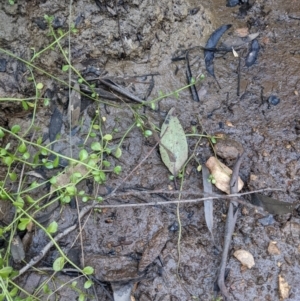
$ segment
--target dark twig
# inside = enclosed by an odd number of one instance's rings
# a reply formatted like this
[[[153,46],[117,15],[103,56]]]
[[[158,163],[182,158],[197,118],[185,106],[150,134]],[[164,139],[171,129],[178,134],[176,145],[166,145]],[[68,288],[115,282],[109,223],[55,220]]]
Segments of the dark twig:
[[[229,298],[229,293],[226,287],[224,282],[225,276],[225,272],[227,261],[230,246],[239,210],[238,209],[238,203],[235,198],[230,201],[226,222],[225,229],[225,237],[223,250],[221,262],[219,272],[218,281],[218,285],[222,293],[225,298]],[[240,154],[234,166],[230,182],[230,194],[238,194],[238,184],[239,172],[240,166],[245,155],[244,151],[241,156]]]
[[[187,50],[186,55],[186,75],[188,83],[188,85],[190,85],[193,77],[192,74],[191,67],[190,69],[189,57],[189,53]],[[190,90],[192,95],[193,100],[198,102],[200,101],[197,90],[195,84],[194,84],[190,86]]]
[[[128,91],[116,84],[112,81],[109,79],[102,79],[100,78],[99,80],[102,84],[107,86],[113,90],[123,95],[124,96],[128,97],[130,99],[139,103],[145,103],[145,101],[144,101],[132,94]]]

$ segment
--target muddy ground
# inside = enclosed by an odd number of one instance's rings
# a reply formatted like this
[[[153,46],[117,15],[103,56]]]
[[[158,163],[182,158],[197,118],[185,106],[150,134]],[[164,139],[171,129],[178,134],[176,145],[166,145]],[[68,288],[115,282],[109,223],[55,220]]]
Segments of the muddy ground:
[[[255,1],[250,9],[244,10],[239,6],[229,8],[223,0],[206,1],[202,4],[198,1],[169,0],[99,1],[78,0],[73,2],[71,9],[71,20],[76,23],[78,33],[71,38],[72,64],[83,74],[90,65],[98,69],[96,74],[86,74],[87,78],[106,76],[132,79],[124,84],[133,93],[141,98],[145,97],[152,77],[144,74],[160,74],[153,76],[155,84],[147,100],[157,98],[160,92],[169,93],[186,85],[185,61],[172,62],[171,58],[181,54],[188,48],[205,44],[210,34],[222,24],[232,24],[232,28],[223,35],[223,41],[237,29],[247,27],[251,33],[259,32],[258,40],[261,48],[256,63],[248,68],[244,65],[248,48],[239,50],[241,61],[241,95],[237,96],[238,59],[230,53],[215,55],[215,70],[221,89],[206,71],[203,50],[195,49],[190,52],[191,67],[194,76],[204,74],[206,79],[196,84],[201,102],[193,102],[189,89],[181,91],[177,100],[174,96],[161,100],[157,111],[139,110],[160,128],[168,110],[175,106],[177,115],[187,134],[194,125],[210,134],[224,133],[242,145],[247,153],[239,174],[245,183],[244,192],[269,187],[283,190],[264,194],[288,202],[299,202],[300,184],[300,118],[299,46],[300,4],[296,1]],[[130,278],[136,285],[133,290],[134,300],[146,301],[185,300],[216,300],[214,284],[222,255],[215,245],[205,224],[203,204],[199,202],[180,206],[182,233],[180,245],[180,266],[177,276],[178,240],[176,205],[112,208],[90,214],[82,220],[82,251],[77,229],[60,241],[60,246],[79,265],[83,253],[86,263],[96,268],[96,277],[102,282],[87,291],[89,300],[109,300],[112,293],[109,282],[118,281],[122,272],[125,283]],[[241,211],[232,242],[228,265],[230,271],[226,281],[232,300],[280,300],[278,276],[282,276],[290,287],[288,300],[300,300],[300,211],[296,208],[291,214],[275,215],[266,222],[261,218],[269,216],[269,212],[259,213],[251,208],[244,207]],[[27,61],[32,57],[32,47],[38,52],[54,40],[47,35],[48,29],[43,15],[54,16],[58,27],[67,28],[70,10],[68,1],[18,1],[11,7],[6,0],[0,4],[0,46]],[[106,196],[148,155],[139,168],[124,182],[117,192],[137,190],[154,190],[173,191],[175,187],[157,149],[149,154],[156,142],[154,138],[145,138],[137,127],[123,141],[121,159],[109,157],[112,166],[122,165],[121,175],[108,174],[106,183],[99,186],[84,181],[80,187],[94,195]],[[59,289],[60,285],[76,280],[82,284],[83,279],[71,274],[56,274],[48,284],[54,293],[47,299],[47,294],[35,290],[52,274],[44,275],[29,269],[16,283],[41,300],[75,300],[79,293],[69,285]],[[0,81],[0,96],[19,98],[34,96],[34,87],[27,79],[26,66],[10,56],[0,53],[1,64]],[[51,93],[51,107],[40,107],[37,114],[37,123],[47,137],[51,118],[56,106],[66,117],[65,87],[53,79],[34,71],[38,81],[44,83],[43,93]],[[109,101],[118,107],[100,104],[101,116],[105,116],[104,133],[125,132],[134,121],[133,113],[123,102]],[[60,140],[72,143],[73,155],[77,155],[98,103],[85,99],[81,107],[82,127],[70,139],[68,127],[62,124]],[[163,246],[158,258],[141,274],[127,276],[127,272],[135,269],[148,243],[161,228],[170,227],[162,236]],[[68,81],[68,74],[61,71],[64,59],[56,46],[35,60],[35,65],[63,80]],[[1,104],[1,125],[8,128],[22,121],[24,128],[30,124],[32,114],[23,113],[21,106],[9,102]],[[49,221],[56,220],[61,231],[77,222],[77,207],[67,205],[46,211],[47,219],[42,221],[46,227]],[[216,245],[222,248],[227,207],[225,200],[214,201],[214,233]],[[198,162],[191,160],[182,190],[201,194],[203,189],[201,173],[197,172]],[[135,194],[109,200],[110,204],[145,203],[173,198],[167,194],[155,195]],[[49,240],[37,227],[26,255],[26,261],[37,255]],[[247,270],[231,255],[238,249],[246,249],[254,256],[255,266]],[[203,139],[195,151],[198,161],[203,162],[214,154],[209,142]],[[58,253],[53,247],[36,267],[50,268]],[[54,150],[69,156],[65,142],[56,142]],[[281,99],[275,107],[266,101],[271,94]],[[267,251],[271,241],[276,241],[278,252]],[[188,138],[189,152],[193,151],[197,140]],[[223,157],[222,162],[233,168],[234,161]],[[10,207],[2,218],[9,224]],[[37,195],[41,196],[50,188],[45,186]],[[62,40],[63,48],[67,48],[68,40]],[[119,274],[114,271],[114,264],[119,268]],[[79,209],[87,205],[79,201]],[[196,198],[187,193],[184,198]],[[110,145],[120,143],[116,138]],[[38,180],[30,176],[26,181]],[[16,270],[24,264],[15,264]]]

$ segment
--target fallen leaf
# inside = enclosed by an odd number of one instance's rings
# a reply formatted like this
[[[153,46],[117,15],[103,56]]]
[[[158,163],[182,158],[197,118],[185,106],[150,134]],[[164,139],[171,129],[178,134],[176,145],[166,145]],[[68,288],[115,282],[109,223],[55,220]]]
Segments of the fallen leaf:
[[[55,184],[52,184],[50,188],[50,192],[51,194],[55,192],[58,188],[66,186],[71,182],[71,178],[72,174],[76,173],[80,173],[82,177],[83,177],[89,173],[89,171],[87,167],[84,165],[78,164],[74,166],[67,166],[62,173],[57,176],[57,180]]]
[[[289,297],[289,293],[290,287],[286,281],[285,280],[283,276],[279,275],[278,277],[279,287],[279,292],[281,300],[283,300]]]
[[[278,244],[274,241],[270,241],[268,248],[268,253],[271,255],[280,255],[281,253],[276,244]]]
[[[249,252],[245,250],[236,250],[233,255],[241,262],[243,266],[245,266],[250,269],[255,265],[254,259],[252,254]]]
[[[213,200],[205,200],[204,203],[204,211],[206,224],[213,238]],[[208,181],[209,176],[209,172],[208,168],[204,165],[203,164],[202,169],[203,187],[204,193],[212,194],[212,186],[211,182]]]
[[[162,160],[171,173],[176,176],[186,161],[188,157],[188,146],[185,134],[183,129],[178,119],[175,114],[175,108],[172,108],[169,112],[163,124],[161,129],[160,142],[159,147]]]
[[[77,91],[80,91],[80,87],[78,83],[77,82],[74,86],[72,91],[70,95],[69,101],[68,112],[70,125],[71,129],[72,129],[79,124],[80,111],[81,103],[81,94]]]
[[[19,236],[17,235],[14,237],[13,237],[11,245],[11,254],[14,262],[18,263],[22,261],[25,257],[24,247],[22,242]]]
[[[217,159],[214,157],[210,157],[206,163],[207,168],[209,169],[211,174],[215,180],[216,181],[215,186],[222,191],[228,194],[230,193],[230,182],[232,171],[232,170],[222,163]],[[243,187],[244,183],[239,176],[238,181],[238,191],[240,191]]]
[[[262,207],[264,210],[272,214],[281,214],[292,213],[296,204],[292,203],[285,202],[257,193],[253,193],[251,196],[251,203],[254,205]]]
[[[59,134],[61,132],[61,128],[63,123],[63,119],[62,114],[58,108],[56,107],[54,110],[50,120],[49,131],[49,136],[50,142],[52,142],[56,140],[57,134]]]

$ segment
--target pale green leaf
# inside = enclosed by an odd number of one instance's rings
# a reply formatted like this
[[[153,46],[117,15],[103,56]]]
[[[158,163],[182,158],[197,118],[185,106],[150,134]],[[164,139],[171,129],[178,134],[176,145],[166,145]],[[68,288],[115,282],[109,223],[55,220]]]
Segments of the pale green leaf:
[[[183,129],[178,119],[175,114],[175,108],[172,108],[169,112],[162,126],[161,130],[160,152],[162,160],[169,170],[176,177],[181,168],[182,168],[188,157],[188,146],[185,134]]]
[[[57,272],[58,271],[62,270],[64,266],[65,262],[64,258],[63,257],[59,257],[54,261],[53,266],[53,270]]]
[[[84,288],[86,289],[90,288],[93,284],[94,283],[90,280],[86,281],[84,284]]]
[[[56,233],[58,228],[58,225],[56,221],[53,221],[47,228],[47,232],[51,234]]]
[[[107,134],[103,136],[103,139],[107,141],[113,140],[112,139],[112,135],[108,134]]]
[[[81,161],[83,161],[88,158],[88,152],[84,149],[82,149],[79,154],[79,157]]]
[[[86,266],[83,270],[83,271],[86,275],[90,275],[93,274],[94,270],[91,266]]]
[[[113,156],[118,159],[119,158],[122,156],[122,152],[121,148],[118,148],[112,152]]]

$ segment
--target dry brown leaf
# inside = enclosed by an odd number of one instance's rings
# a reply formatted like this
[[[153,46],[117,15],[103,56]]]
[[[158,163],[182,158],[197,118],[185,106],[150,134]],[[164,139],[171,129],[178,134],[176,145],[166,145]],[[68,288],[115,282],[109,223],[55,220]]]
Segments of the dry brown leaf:
[[[286,281],[285,280],[283,276],[279,275],[278,278],[279,285],[279,289],[280,299],[283,300],[289,297],[289,293],[290,287]]]
[[[240,37],[245,37],[249,35],[249,31],[247,27],[243,27],[245,28],[237,28],[235,31],[236,34]]]
[[[56,183],[51,185],[50,190],[51,195],[57,188],[66,186],[68,184],[71,182],[70,178],[73,173],[79,173],[83,176],[87,174],[88,174],[88,170],[86,166],[84,165],[78,164],[74,166],[67,166],[64,171],[64,172],[58,175]]]
[[[234,252],[234,256],[241,262],[243,266],[245,266],[250,269],[255,265],[254,259],[252,254],[249,252],[245,250],[238,250]]]
[[[222,191],[228,194],[230,194],[230,180],[232,172],[233,171],[214,157],[210,157],[206,163],[207,168],[209,169],[211,174],[214,178],[216,182],[215,186]],[[239,176],[238,181],[238,191],[240,191],[243,187],[244,183]]]

